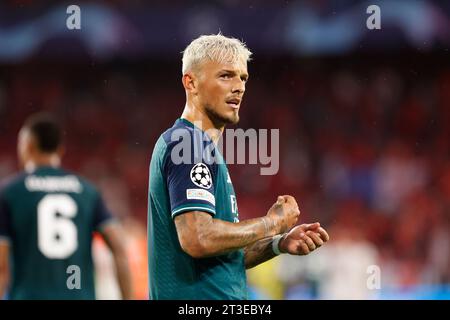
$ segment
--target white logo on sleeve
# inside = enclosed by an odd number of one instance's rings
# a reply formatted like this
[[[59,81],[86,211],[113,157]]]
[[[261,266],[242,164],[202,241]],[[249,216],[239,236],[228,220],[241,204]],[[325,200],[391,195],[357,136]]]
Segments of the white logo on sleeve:
[[[198,163],[191,169],[190,176],[192,182],[197,186],[207,189],[211,188],[212,184],[212,177],[208,167],[206,165],[202,163]]]
[[[187,199],[191,199],[200,200],[206,201],[210,203],[214,206],[215,206],[215,199],[214,195],[210,192],[206,190],[202,189],[187,189],[186,191],[186,195]]]

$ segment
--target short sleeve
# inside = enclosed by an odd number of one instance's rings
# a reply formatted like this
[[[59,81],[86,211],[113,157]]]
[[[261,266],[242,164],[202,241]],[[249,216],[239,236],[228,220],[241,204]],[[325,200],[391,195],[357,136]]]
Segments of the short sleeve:
[[[106,223],[114,220],[113,216],[106,206],[101,196],[99,194],[97,200],[94,210],[94,230],[100,231],[101,229]]]
[[[5,198],[4,197],[2,193],[0,193],[0,239],[8,239],[8,241],[11,237],[11,219],[10,215],[11,215],[9,207]]]
[[[165,170],[166,181],[169,195],[172,218],[180,214],[190,211],[201,211],[206,212],[214,216],[216,212],[215,209],[215,188],[214,184],[216,172],[216,163],[209,164],[205,161],[194,163],[183,163],[175,164],[172,160],[170,154],[166,157]]]

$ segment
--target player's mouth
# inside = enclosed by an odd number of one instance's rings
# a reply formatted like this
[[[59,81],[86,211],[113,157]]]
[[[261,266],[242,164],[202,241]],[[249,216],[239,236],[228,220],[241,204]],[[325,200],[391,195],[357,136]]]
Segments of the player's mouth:
[[[234,98],[226,100],[227,105],[234,109],[239,109],[240,104],[241,100],[238,98]]]

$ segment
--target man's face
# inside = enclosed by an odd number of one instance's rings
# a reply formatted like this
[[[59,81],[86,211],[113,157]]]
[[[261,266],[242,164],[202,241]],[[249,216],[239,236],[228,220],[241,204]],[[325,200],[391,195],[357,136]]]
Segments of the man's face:
[[[235,62],[221,63],[214,61],[207,61],[201,64],[197,73],[198,84],[196,97],[198,100],[199,105],[203,107],[208,116],[216,125],[235,124],[239,121],[239,110],[245,90],[245,85],[248,78],[247,65],[246,61],[239,60]]]

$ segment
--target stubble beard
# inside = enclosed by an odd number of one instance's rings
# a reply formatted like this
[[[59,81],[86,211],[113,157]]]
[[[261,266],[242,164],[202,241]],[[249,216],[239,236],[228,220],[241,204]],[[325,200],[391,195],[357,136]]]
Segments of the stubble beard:
[[[234,125],[238,123],[239,121],[239,115],[236,111],[231,117],[222,115],[217,112],[214,107],[210,106],[211,105],[206,105],[205,107],[205,111],[208,117],[216,128],[220,128],[225,126],[226,125]]]

